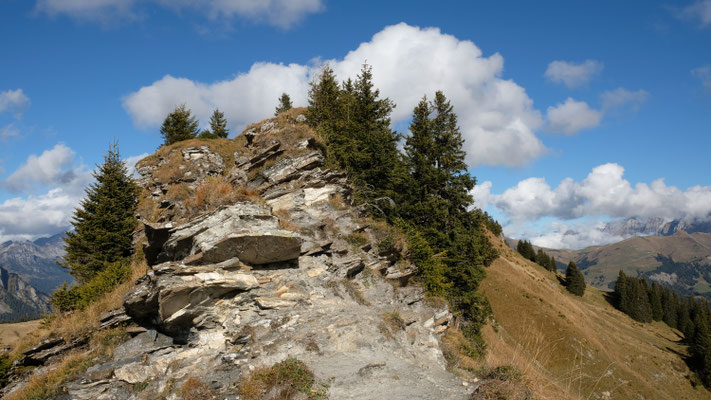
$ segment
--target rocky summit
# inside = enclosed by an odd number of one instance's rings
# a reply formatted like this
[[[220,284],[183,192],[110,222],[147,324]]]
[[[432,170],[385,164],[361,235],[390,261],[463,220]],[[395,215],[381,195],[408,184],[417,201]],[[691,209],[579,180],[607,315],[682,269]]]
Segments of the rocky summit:
[[[361,399],[468,398],[475,387],[447,371],[439,339],[455,321],[446,304],[425,298],[423,288],[408,283],[416,268],[393,254],[392,246],[382,245],[385,227],[365,216],[364,208],[350,207],[351,187],[343,174],[324,168],[324,157],[314,137],[299,137],[294,129],[273,119],[256,126],[253,146],[236,148],[235,154],[222,154],[210,144],[180,148],[176,146],[162,156],[150,158],[138,165],[145,197],[140,217],[145,228],[135,239],[142,244],[150,269],[124,298],[124,306],[102,317],[102,329],[128,324],[129,339],[116,347],[111,358],[96,363],[78,378],[65,385],[64,399],[124,399],[183,398],[179,388],[191,379],[205,383],[216,398],[239,399],[239,384],[255,371],[289,359],[298,359],[313,372],[318,392],[331,399]],[[236,201],[195,212],[192,201],[170,197],[179,190],[199,194],[201,185],[213,184],[217,178],[247,192]],[[83,344],[55,340],[24,352],[33,365],[48,363],[58,349],[80,348]],[[307,399],[314,393],[300,393]],[[161,170],[169,165],[173,172]]]

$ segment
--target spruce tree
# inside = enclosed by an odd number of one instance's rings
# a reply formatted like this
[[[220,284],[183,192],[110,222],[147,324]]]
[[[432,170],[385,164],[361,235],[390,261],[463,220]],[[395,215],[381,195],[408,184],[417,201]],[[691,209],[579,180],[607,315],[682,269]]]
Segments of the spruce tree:
[[[652,311],[652,319],[655,321],[661,321],[663,317],[662,294],[662,287],[656,283],[653,283],[650,288],[649,293],[649,298],[650,304]]]
[[[678,328],[678,299],[676,294],[667,289],[662,294],[663,320],[667,325],[673,328]]]
[[[185,104],[176,107],[165,119],[161,127],[160,131],[164,139],[164,144],[169,145],[181,141],[196,138],[199,132],[198,123],[190,110],[186,108]]]
[[[557,272],[557,264],[554,257],[550,257],[550,261],[548,267],[547,267],[549,271],[553,272]]]
[[[632,279],[630,282],[630,289],[632,293],[632,303],[630,307],[631,308],[629,314],[634,320],[641,322],[652,322],[652,312],[649,300],[646,282],[646,280],[640,279]]]
[[[317,78],[310,83],[310,89],[308,95],[308,107],[306,113],[308,123],[313,127],[327,140],[339,125],[341,115],[340,94],[340,90],[334,72],[327,64],[321,71]]]
[[[229,131],[227,128],[227,122],[223,113],[219,109],[215,109],[210,119],[210,125],[211,133],[214,137],[219,138],[228,138]]]
[[[565,285],[567,290],[572,293],[578,296],[583,296],[586,286],[583,274],[579,270],[574,262],[570,261],[567,268],[566,273]]]
[[[279,99],[279,105],[276,107],[275,112],[275,116],[276,116],[281,113],[290,110],[292,107],[292,102],[289,95],[286,93],[282,93],[282,94]]]
[[[135,216],[138,189],[120,156],[118,147],[115,143],[109,147],[103,162],[92,175],[97,180],[86,189],[86,196],[75,211],[72,222],[73,232],[68,232],[65,241],[66,255],[60,265],[67,269],[80,283],[86,282],[103,270],[110,264],[128,258],[132,251],[132,236],[137,223]]]
[[[631,309],[629,277],[624,273],[621,269],[618,274],[618,277],[615,283],[614,295],[615,305],[619,310],[626,314],[629,314]]]

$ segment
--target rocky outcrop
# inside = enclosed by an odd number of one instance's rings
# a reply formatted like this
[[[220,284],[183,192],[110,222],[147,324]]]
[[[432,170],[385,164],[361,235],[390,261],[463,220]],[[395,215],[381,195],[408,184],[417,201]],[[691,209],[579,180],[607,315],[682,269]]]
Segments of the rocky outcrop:
[[[179,260],[190,256],[190,264],[217,263],[236,257],[244,263],[252,265],[268,264],[296,259],[300,254],[300,238],[293,232],[279,229],[279,220],[270,214],[269,208],[252,203],[242,202],[223,208],[176,227],[169,225],[161,226],[145,223],[148,244],[144,250],[149,264]]]
[[[135,336],[114,350],[113,357],[92,367],[80,378],[64,386],[69,399],[125,399],[178,398],[177,388],[191,377],[205,383],[218,398],[237,399],[237,386],[257,368],[267,367],[293,356],[306,363],[319,382],[327,383],[328,398],[389,399],[433,398],[467,399],[472,389],[462,385],[462,380],[446,371],[444,358],[437,342],[454,320],[446,306],[427,303],[422,288],[404,285],[415,267],[391,254],[381,255],[377,247],[376,232],[358,211],[348,205],[350,190],[343,173],[322,169],[325,160],[312,140],[305,139],[289,147],[261,140],[260,135],[278,128],[269,121],[256,130],[250,157],[235,155],[235,165],[225,173],[235,184],[244,185],[260,193],[265,204],[238,201],[180,224],[145,224],[146,245],[144,252],[151,268],[124,300],[125,315],[119,310],[102,317],[103,325],[121,324],[127,317],[140,326],[129,330]],[[190,150],[183,159],[186,163],[210,157]]]

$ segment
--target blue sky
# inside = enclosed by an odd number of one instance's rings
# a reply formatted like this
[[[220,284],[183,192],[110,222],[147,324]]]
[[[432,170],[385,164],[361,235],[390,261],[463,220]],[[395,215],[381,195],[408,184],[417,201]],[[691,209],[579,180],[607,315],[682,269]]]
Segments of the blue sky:
[[[420,97],[442,88],[452,101],[466,139],[471,171],[482,183],[473,195],[505,225],[507,235],[533,238],[535,243],[557,247],[601,243],[617,239],[599,235],[600,221],[631,216],[706,219],[711,211],[711,180],[708,176],[711,116],[711,0],[689,0],[673,2],[633,1],[384,2],[316,0],[274,0],[259,2],[243,0],[36,0],[0,0],[0,209],[0,240],[34,238],[64,230],[94,165],[100,161],[111,139],[117,138],[123,155],[132,159],[155,150],[161,143],[158,127],[167,110],[184,101],[203,121],[215,105],[225,110],[233,131],[271,114],[281,91],[288,91],[297,104],[304,104],[308,80],[327,59],[341,77],[353,76],[365,60],[373,66],[377,86],[398,104],[394,116],[398,129],[406,129],[409,112]]]

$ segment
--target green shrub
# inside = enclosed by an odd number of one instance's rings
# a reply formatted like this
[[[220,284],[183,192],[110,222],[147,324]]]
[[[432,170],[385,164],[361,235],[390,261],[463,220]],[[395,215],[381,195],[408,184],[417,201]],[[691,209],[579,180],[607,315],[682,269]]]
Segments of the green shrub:
[[[51,296],[52,304],[56,310],[64,312],[65,311],[80,310],[85,308],[90,304],[128,279],[131,274],[131,269],[129,260],[112,263],[90,280],[83,284],[71,287],[65,284],[55,291]]]

